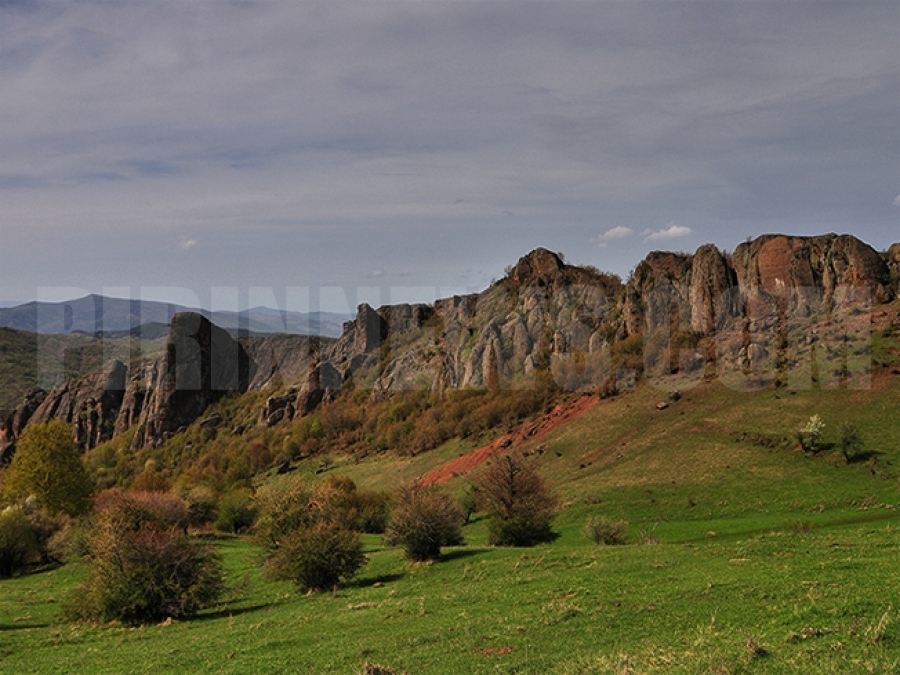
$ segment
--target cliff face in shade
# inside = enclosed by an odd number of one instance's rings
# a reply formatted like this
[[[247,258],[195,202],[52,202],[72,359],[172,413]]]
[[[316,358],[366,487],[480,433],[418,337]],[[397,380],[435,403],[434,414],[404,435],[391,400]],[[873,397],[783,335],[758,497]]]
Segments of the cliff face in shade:
[[[890,272],[893,283],[893,290],[896,295],[900,295],[900,243],[896,243],[889,247],[886,254],[886,264]]]
[[[227,332],[215,326],[204,317],[195,313],[182,313],[174,315],[169,331],[165,352],[160,358],[139,368],[129,380],[129,390],[125,393],[131,407],[122,409],[120,415],[137,422],[138,427],[132,445],[136,448],[162,441],[197,419],[207,407],[229,391],[245,392],[255,373],[256,364],[251,361],[244,347],[233,339]]]

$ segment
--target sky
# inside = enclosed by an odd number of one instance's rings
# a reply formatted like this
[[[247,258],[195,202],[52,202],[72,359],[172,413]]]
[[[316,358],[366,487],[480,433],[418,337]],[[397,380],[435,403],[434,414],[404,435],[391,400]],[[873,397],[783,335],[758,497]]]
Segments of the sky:
[[[0,0],[0,300],[63,299],[95,292],[227,309],[264,304],[290,309],[346,311],[360,301],[423,301],[482,289],[530,249],[542,246],[623,277],[653,249],[691,251],[710,241],[725,249],[770,231],[794,234],[851,233],[881,250],[900,237],[900,2],[860,0],[536,2],[473,0],[399,2],[272,0]]]

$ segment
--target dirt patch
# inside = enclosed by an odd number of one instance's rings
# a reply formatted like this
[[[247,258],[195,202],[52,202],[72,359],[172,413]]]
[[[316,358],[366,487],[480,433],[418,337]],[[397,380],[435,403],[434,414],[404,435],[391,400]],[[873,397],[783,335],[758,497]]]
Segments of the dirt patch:
[[[420,479],[425,484],[439,484],[444,483],[459,475],[464,475],[493,457],[507,453],[526,441],[538,438],[580,415],[595,405],[599,399],[595,396],[586,395],[569,402],[559,404],[548,414],[524,424],[515,432],[502,436],[491,443],[476,449],[456,459],[450,461],[424,474]]]
[[[593,453],[584,459],[584,464],[590,464],[596,461],[605,455],[610,453],[617,448],[625,444],[637,435],[638,430],[634,429],[614,441],[605,447]]]

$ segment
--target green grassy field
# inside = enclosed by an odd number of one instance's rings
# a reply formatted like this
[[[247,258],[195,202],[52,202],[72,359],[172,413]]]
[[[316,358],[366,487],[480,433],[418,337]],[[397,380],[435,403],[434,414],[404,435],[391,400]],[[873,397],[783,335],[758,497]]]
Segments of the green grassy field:
[[[192,620],[139,628],[70,625],[59,620],[59,605],[86,570],[77,564],[0,582],[0,673],[359,673],[367,660],[401,673],[803,673],[900,673],[900,556],[900,426],[895,419],[900,377],[888,374],[865,391],[732,391],[717,383],[701,383],[663,411],[655,408],[666,394],[646,386],[599,403],[576,420],[523,446],[565,503],[555,522],[561,536],[556,542],[531,549],[487,548],[485,522],[477,520],[465,528],[466,546],[449,549],[438,563],[409,566],[397,548],[383,548],[378,537],[366,536],[368,562],[355,582],[330,594],[301,595],[289,584],[264,581],[259,574],[259,550],[246,539],[223,539],[217,542],[226,562],[230,592],[220,605]],[[456,441],[413,458],[387,455],[358,463],[336,456],[328,473],[350,475],[361,487],[382,489],[423,473],[469,450],[472,445]],[[594,514],[629,520],[627,546],[597,547],[581,533],[586,517]],[[794,432],[814,413],[826,420],[826,450],[815,457],[797,451]],[[857,424],[865,444],[858,459],[848,464],[834,445],[840,422]],[[458,494],[468,478],[456,478],[447,487]]]
[[[471,527],[468,546],[448,550],[442,562],[409,567],[396,549],[382,549],[376,540],[369,540],[369,563],[355,583],[332,594],[299,595],[290,584],[260,581],[254,546],[238,539],[220,542],[233,591],[225,604],[193,620],[143,628],[71,626],[57,621],[58,602],[84,571],[73,565],[4,583],[0,609],[0,673],[209,673],[357,673],[367,660],[411,673],[895,673],[900,665],[900,641],[896,620],[900,589],[896,518],[869,512],[868,521],[796,533],[785,527],[741,537],[643,546],[596,547],[580,535],[577,521],[563,525],[560,541],[528,550],[484,548],[479,523]]]

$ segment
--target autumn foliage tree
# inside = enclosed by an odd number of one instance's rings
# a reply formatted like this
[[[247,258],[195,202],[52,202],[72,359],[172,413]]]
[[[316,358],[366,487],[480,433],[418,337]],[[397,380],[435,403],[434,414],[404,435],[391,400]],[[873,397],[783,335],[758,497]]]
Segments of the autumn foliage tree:
[[[502,546],[530,546],[555,539],[558,535],[551,529],[551,522],[558,504],[558,500],[532,466],[519,455],[509,454],[499,458],[484,471],[476,482],[476,492],[479,508],[489,515],[489,543]]]

